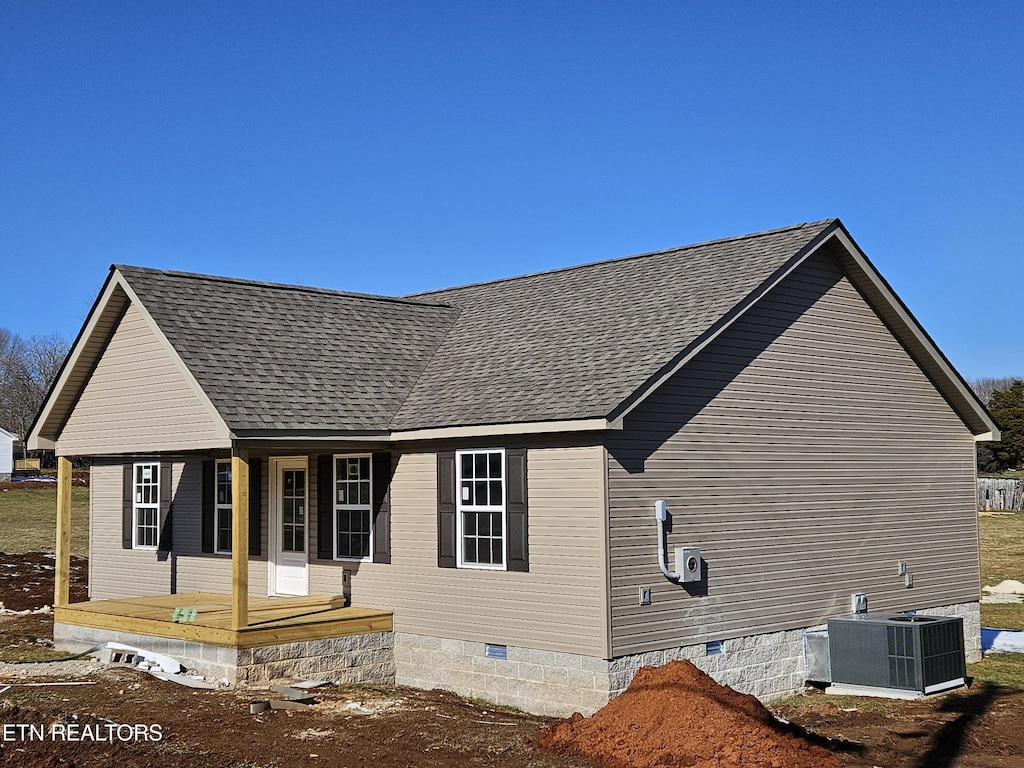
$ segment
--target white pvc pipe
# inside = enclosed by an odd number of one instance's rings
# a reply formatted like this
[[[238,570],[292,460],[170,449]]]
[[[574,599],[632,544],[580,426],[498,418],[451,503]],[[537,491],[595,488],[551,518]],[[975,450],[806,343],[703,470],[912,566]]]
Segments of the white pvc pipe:
[[[665,547],[666,536],[664,526],[667,519],[667,506],[664,500],[658,500],[655,504],[655,512],[658,525],[658,540],[659,544],[658,553],[658,559],[660,568],[665,578],[673,582],[678,582],[681,578],[680,574],[673,572],[668,569],[666,558],[666,545]]]

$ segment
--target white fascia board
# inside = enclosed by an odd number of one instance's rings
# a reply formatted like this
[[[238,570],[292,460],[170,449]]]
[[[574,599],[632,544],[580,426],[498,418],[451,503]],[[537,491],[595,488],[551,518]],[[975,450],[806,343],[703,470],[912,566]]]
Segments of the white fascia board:
[[[40,437],[39,431],[48,421],[58,396],[67,384],[69,378],[81,359],[85,345],[92,335],[98,321],[107,307],[114,291],[119,283],[112,273],[107,279],[100,296],[95,303],[64,365],[59,377],[52,387],[43,406],[26,439],[27,449],[32,450],[54,450],[55,443],[52,439]]]
[[[695,346],[664,373],[649,383],[630,405],[617,415],[614,421],[621,430],[624,418],[642,403],[690,361],[719,337],[736,322],[752,307],[822,247],[839,228],[838,224],[835,224],[820,234],[816,243],[805,252],[777,274],[774,280],[765,283],[746,297],[733,311],[733,315],[715,332]]]
[[[431,428],[399,431],[392,432],[388,440],[392,442],[401,442],[405,441],[510,435],[595,431],[603,431],[611,429],[621,429],[621,420],[617,427],[606,418],[557,421],[513,423]]]
[[[240,443],[269,442],[288,443],[313,443],[346,441],[344,442],[378,443],[387,442],[391,440],[389,433],[370,434],[352,434],[343,432],[323,434],[264,434],[247,432],[240,429],[237,433],[233,433],[233,438]]]
[[[622,420],[609,421],[603,418],[591,419],[514,423],[498,423],[481,425],[459,426],[404,430],[385,433],[367,434],[337,433],[313,435],[294,434],[290,435],[258,434],[247,434],[244,430],[235,435],[236,439],[245,442],[305,443],[329,442],[372,443],[394,443],[415,441],[534,434],[618,430],[622,429]]]
[[[850,236],[840,226],[834,235],[865,274],[875,290],[882,296],[891,310],[896,314],[917,343],[921,346],[948,381],[965,400],[990,431],[975,435],[975,441],[998,441],[1001,436],[998,427],[980,404],[976,395],[964,383],[959,374],[955,371],[918,322],[909,312]]]
[[[231,447],[232,433],[221,415],[195,377],[148,311],[137,295],[119,271],[115,270],[115,279],[149,325],[176,366],[189,383],[194,392],[200,399],[216,424],[217,437],[224,443],[213,447]]]

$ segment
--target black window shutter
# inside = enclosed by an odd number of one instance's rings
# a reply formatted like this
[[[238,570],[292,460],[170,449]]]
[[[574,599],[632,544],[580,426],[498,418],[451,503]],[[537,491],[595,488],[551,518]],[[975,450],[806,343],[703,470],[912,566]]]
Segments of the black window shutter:
[[[133,525],[134,466],[130,463],[123,466],[123,506],[122,529],[122,549],[132,549],[134,536]]]
[[[333,455],[318,455],[317,472],[317,497],[318,501],[317,528],[317,558],[322,559],[333,559],[333,486],[334,462]]]
[[[159,506],[159,530],[158,551],[171,551],[173,544],[172,531],[173,527],[172,508],[172,469],[170,463],[162,463],[158,466],[160,471],[159,486],[160,501]]]
[[[372,457],[373,503],[373,546],[372,561],[379,563],[391,563],[391,526],[390,503],[390,484],[392,472],[392,458],[390,453],[374,453]]]
[[[215,460],[204,460],[202,464],[201,507],[201,548],[204,553],[215,553],[216,518],[215,505],[217,478]]]
[[[528,542],[528,500],[527,477],[527,449],[506,449],[507,475],[506,479],[507,497],[506,503],[508,521],[507,552],[507,571],[529,571]]]
[[[444,568],[457,568],[455,473],[455,455],[453,451],[437,453],[438,525],[438,566]]]
[[[249,544],[248,551],[250,555],[261,555],[261,480],[262,458],[252,458],[249,464]]]

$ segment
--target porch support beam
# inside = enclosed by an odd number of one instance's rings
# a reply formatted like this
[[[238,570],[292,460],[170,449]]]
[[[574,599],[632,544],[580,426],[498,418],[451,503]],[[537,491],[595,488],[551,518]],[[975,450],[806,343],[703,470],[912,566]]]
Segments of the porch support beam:
[[[69,605],[70,579],[71,515],[72,467],[70,457],[58,456],[57,461],[58,476],[57,481],[57,504],[56,527],[54,607]]]
[[[232,629],[242,629],[248,625],[248,574],[249,552],[249,453],[247,448],[234,446],[232,450],[231,468],[232,496]]]

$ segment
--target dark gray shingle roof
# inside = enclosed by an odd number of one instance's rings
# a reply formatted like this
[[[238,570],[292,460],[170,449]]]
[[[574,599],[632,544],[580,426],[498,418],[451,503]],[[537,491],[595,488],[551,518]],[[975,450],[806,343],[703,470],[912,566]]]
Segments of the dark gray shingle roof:
[[[831,220],[676,249],[396,299],[122,266],[120,270],[232,430],[350,431],[400,429],[606,417],[829,227]]]
[[[232,430],[385,430],[459,311],[450,307],[420,302],[122,266],[118,268]]]
[[[392,429],[606,417],[677,355],[835,222],[830,220],[767,232],[487,283],[420,294],[410,298],[443,302],[460,307],[461,313],[392,423]]]

